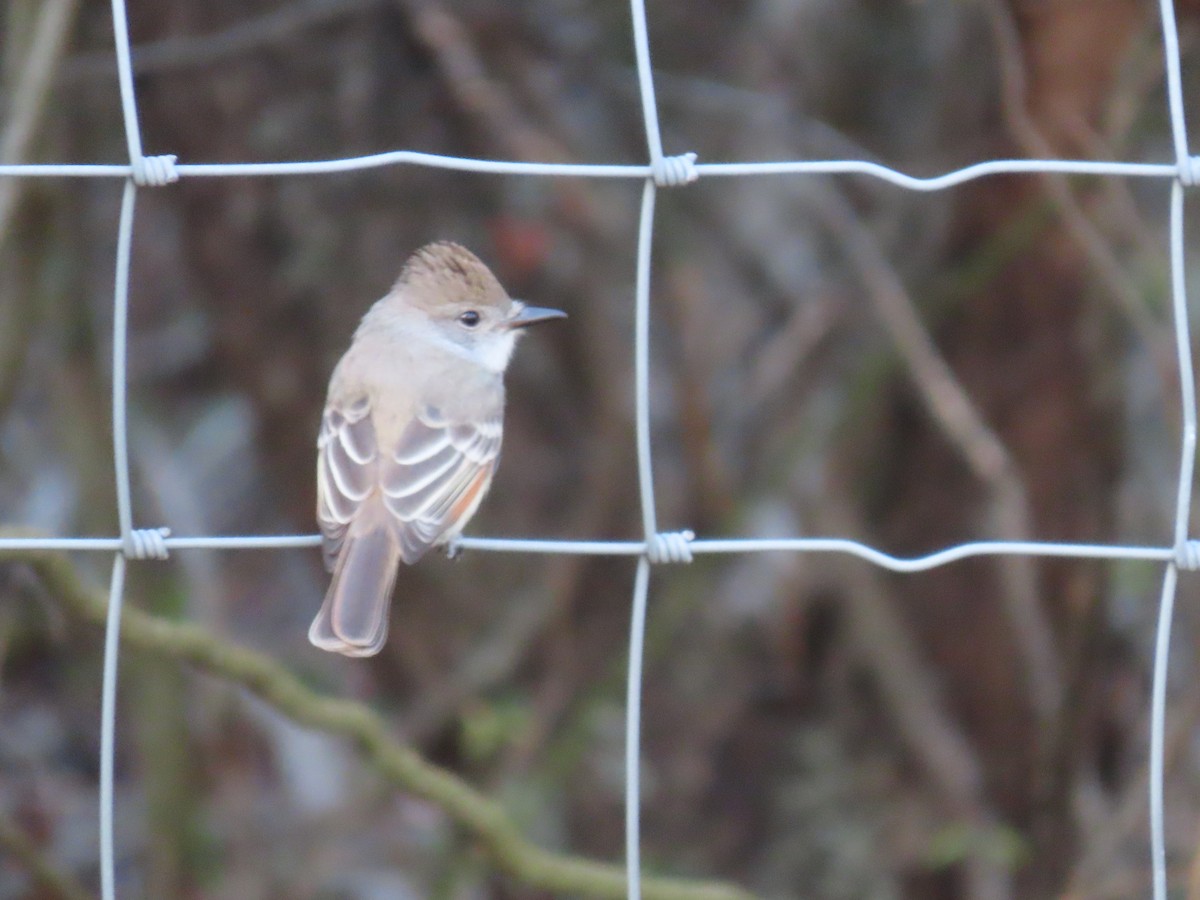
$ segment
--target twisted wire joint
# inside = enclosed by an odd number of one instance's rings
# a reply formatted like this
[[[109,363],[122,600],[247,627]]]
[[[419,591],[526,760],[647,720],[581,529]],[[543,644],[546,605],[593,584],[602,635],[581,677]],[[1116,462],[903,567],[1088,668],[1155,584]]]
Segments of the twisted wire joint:
[[[1200,569],[1200,541],[1194,540],[1187,540],[1175,548],[1175,564],[1180,570],[1192,571]]]
[[[131,176],[136,185],[142,187],[158,187],[178,181],[179,174],[175,164],[177,157],[173,155],[163,155],[159,156],[142,157],[131,162]]]
[[[691,563],[693,559],[690,543],[695,538],[695,534],[690,530],[659,533],[651,536],[647,541],[646,548],[646,555],[649,561],[656,564],[667,563]]]
[[[696,181],[699,177],[699,173],[695,166],[697,155],[694,151],[680,155],[669,157],[663,157],[652,164],[652,176],[656,185],[661,188],[682,186]]]
[[[1185,187],[1192,187],[1200,183],[1200,156],[1189,156],[1186,163],[1181,166],[1177,176],[1181,184]]]
[[[163,528],[135,529],[123,536],[123,544],[122,551],[127,558],[134,559],[168,559],[169,551],[165,541],[170,534],[170,528]]]

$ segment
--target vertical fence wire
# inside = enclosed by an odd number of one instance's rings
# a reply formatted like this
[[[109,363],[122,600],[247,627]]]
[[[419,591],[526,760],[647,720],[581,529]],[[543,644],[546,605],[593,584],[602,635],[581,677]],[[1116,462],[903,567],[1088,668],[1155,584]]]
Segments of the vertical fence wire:
[[[638,234],[635,293],[635,424],[640,495],[645,539],[649,548],[657,532],[651,453],[649,380],[650,274],[656,189],[653,178],[647,178],[643,188]],[[644,555],[639,559],[633,594],[629,650],[626,722],[626,857],[629,899],[640,899],[640,700],[642,688],[642,660],[649,577],[649,559]]]
[[[650,277],[656,189],[654,175],[662,166],[663,152],[651,66],[647,19],[644,0],[631,0],[630,6],[637,72],[651,172],[644,183],[640,211],[637,250],[635,296],[635,407],[638,472],[644,536],[649,548],[657,532],[652,465],[649,398],[649,377]],[[638,560],[631,609],[626,720],[626,782],[625,786],[627,894],[628,900],[640,900],[640,742],[643,654],[650,571],[649,558],[645,554]]]
[[[119,627],[126,563],[125,555],[117,553],[114,558],[110,587],[104,647],[104,669],[102,683],[101,735],[99,784],[99,847],[101,878],[101,895],[104,900],[112,900],[116,897],[115,880],[114,795],[115,720],[117,673],[117,662],[119,654]]]
[[[128,287],[133,223],[137,188],[132,179],[128,179],[124,187],[119,220],[115,282],[112,351],[112,410],[114,461],[118,515],[122,537],[127,540],[132,531],[132,514],[129,475],[126,418],[126,378]],[[101,786],[101,859],[103,900],[115,900],[115,853],[113,833],[113,783],[115,763],[115,728],[119,651],[119,635],[126,557],[124,547],[115,554],[106,625],[102,683],[100,782]]]
[[[1191,183],[1189,155],[1183,97],[1179,40],[1173,0],[1159,0],[1168,106],[1174,148],[1179,175],[1187,183]]]
[[[133,530],[132,501],[130,483],[127,418],[127,370],[129,274],[132,251],[132,235],[138,186],[129,178],[124,186],[120,211],[115,272],[112,345],[112,416],[114,467],[118,521],[122,540],[127,541]]]
[[[133,80],[128,22],[124,0],[112,0],[112,15],[121,102],[131,172],[124,185],[119,218],[115,269],[112,348],[112,404],[113,452],[118,519],[122,543],[114,558],[106,623],[102,680],[100,786],[101,900],[116,900],[116,858],[114,828],[115,797],[114,792],[116,711],[120,647],[119,632],[123,603],[126,557],[132,542],[133,521],[129,466],[127,417],[127,368],[129,276],[132,254],[132,240],[137,188],[134,177],[143,156]]]
[[[1167,564],[1164,575],[1154,649],[1149,772],[1149,822],[1151,834],[1151,862],[1154,900],[1167,900],[1168,889],[1165,842],[1164,794],[1165,712],[1170,636],[1177,581],[1177,567],[1173,564]]]
[[[1166,82],[1175,164],[1047,160],[1000,160],[984,162],[932,178],[916,178],[867,161],[827,160],[697,165],[695,175],[735,176],[857,172],[877,177],[911,190],[940,190],[997,172],[1065,172],[1173,179],[1170,200],[1170,257],[1173,313],[1181,390],[1182,442],[1172,548],[1059,544],[1047,542],[985,542],[950,548],[921,558],[901,559],[852,541],[835,538],[697,540],[691,546],[698,552],[847,552],[896,571],[914,571],[985,553],[1015,553],[1050,556],[1163,560],[1165,567],[1154,648],[1151,704],[1149,793],[1153,897],[1166,900],[1168,893],[1164,806],[1164,739],[1171,625],[1180,567],[1195,568],[1200,558],[1200,546],[1188,539],[1196,444],[1197,413],[1184,268],[1184,189],[1195,181],[1186,132],[1178,35],[1172,0],[1160,0]],[[643,542],[462,539],[462,546],[513,552],[599,553],[638,556],[631,608],[626,723],[626,850],[629,899],[640,899],[640,736],[644,641],[651,567],[661,559],[653,482],[650,417],[650,280],[656,192],[666,170],[652,72],[645,0],[630,0],[637,73],[649,160],[649,166],[551,164],[465,159],[402,150],[346,160],[178,166],[179,175],[203,176],[315,174],[397,164],[526,175],[644,179],[638,231],[635,295],[634,364],[637,457]],[[112,0],[114,43],[129,165],[0,165],[0,176],[124,177],[119,220],[114,287],[112,358],[113,456],[120,539],[15,539],[0,541],[0,548],[88,549],[114,553],[106,627],[101,700],[100,827],[101,894],[104,900],[115,900],[114,772],[120,619],[128,559],[145,555],[133,526],[127,426],[128,293],[136,196],[147,171],[138,119],[127,13],[124,0]],[[226,548],[313,546],[317,539],[310,535],[186,537],[169,540],[162,546]]]
[[[648,31],[648,24],[644,0],[631,0],[631,14],[636,66],[646,137],[652,170],[656,170],[663,160],[663,153],[656,97],[653,82]]]
[[[115,52],[118,71],[118,80],[128,152],[132,166],[136,166],[143,156],[141,136],[138,119],[132,68],[131,50],[126,6],[124,0],[112,0],[112,12]]]
[[[1196,445],[1196,398],[1184,269],[1184,188],[1182,180],[1176,180],[1171,188],[1169,229],[1172,302],[1179,371],[1181,414],[1181,453],[1174,522],[1174,542],[1180,561],[1186,560]],[[1153,889],[1154,900],[1167,900],[1168,890],[1165,832],[1164,782],[1166,696],[1169,678],[1170,637],[1178,580],[1178,564],[1171,560],[1165,568],[1154,647],[1150,726],[1149,803]]]
[[[652,466],[650,400],[650,285],[657,179],[662,176],[664,158],[652,70],[645,0],[631,0],[630,5],[636,65],[647,146],[651,170],[644,183],[640,208],[637,247],[635,290],[635,331],[634,354],[636,435],[639,488],[646,552],[639,558],[633,593],[629,647],[626,723],[626,782],[625,786],[627,894],[628,900],[641,900],[640,834],[640,743],[644,640],[649,589],[651,552],[658,530]]]
[[[625,813],[626,835],[627,900],[641,900],[640,864],[640,733],[644,643],[650,571],[649,558],[643,555],[638,561],[635,577],[631,613],[626,708],[626,755],[625,760],[626,780]]]
[[[654,492],[651,442],[649,385],[650,381],[650,283],[654,218],[657,189],[652,179],[647,179],[643,188],[639,223],[635,285],[635,327],[634,366],[635,388],[635,426],[640,500],[644,535],[647,542],[651,541],[657,532],[657,518]]]
[[[1181,562],[1187,555],[1195,459],[1197,416],[1189,314],[1185,280],[1184,189],[1195,180],[1189,151],[1183,97],[1179,40],[1173,0],[1159,0],[1168,108],[1178,172],[1171,188],[1169,219],[1169,255],[1174,332],[1176,341],[1181,411],[1181,449],[1173,534],[1174,547]],[[1151,845],[1152,888],[1154,900],[1167,900],[1169,888],[1166,849],[1164,788],[1166,698],[1169,678],[1170,638],[1178,581],[1178,564],[1173,560],[1165,566],[1154,645],[1149,754],[1149,818]]]

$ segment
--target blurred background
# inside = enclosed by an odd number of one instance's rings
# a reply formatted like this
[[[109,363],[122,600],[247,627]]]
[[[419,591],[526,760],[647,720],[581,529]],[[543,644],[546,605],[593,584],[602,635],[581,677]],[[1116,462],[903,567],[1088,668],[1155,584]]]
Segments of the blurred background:
[[[653,279],[653,438],[660,527],[713,536],[845,536],[906,556],[991,537],[1169,545],[1178,465],[1179,409],[1168,292],[1166,181],[997,176],[934,194],[916,194],[858,176],[707,179],[659,196]],[[979,558],[908,576],[835,555],[755,554],[654,569],[646,662],[643,838],[648,867],[664,873],[733,881],[767,898],[1138,898],[1148,895],[1147,724],[1152,635],[1161,566]],[[322,177],[195,179],[139,193],[132,275],[129,381],[136,523],[185,535],[313,532],[315,436],[327,378],[362,312],[387,289],[408,252],[434,238],[461,241],[487,260],[513,295],[569,311],[569,322],[529,336],[510,371],[504,462],[473,535],[638,539],[640,527],[633,438],[632,317],[638,182],[505,177],[397,167]],[[713,161],[870,158],[920,176],[1004,156],[1172,161],[1157,6],[1148,0],[763,0],[696,4],[654,0],[648,14],[666,151]],[[321,159],[403,149],[498,159],[641,164],[646,158],[627,9],[620,3],[387,0],[131,0],[130,13],[144,149],[192,163]],[[542,847],[621,860],[624,674],[633,560],[474,553],[452,562],[436,554],[401,575],[389,644],[377,659],[353,662],[314,651],[304,637],[327,581],[316,550],[175,553],[168,563],[132,566],[128,602],[273,656],[323,692],[366,701],[424,756],[482,788]],[[347,741],[300,729],[250,694],[171,662],[131,652],[122,659],[116,798],[119,881],[123,898],[538,898],[548,896],[498,873],[437,807],[387,787]],[[119,180],[3,179],[0,183],[0,508],[3,522],[66,536],[117,533],[109,429],[112,292]],[[95,888],[100,631],[72,620],[27,565],[0,564],[0,824],[25,836],[55,869]],[[109,5],[75,0],[6,0],[0,22],[0,153],[10,162],[124,162]],[[1200,706],[1193,579],[1184,575],[1173,651],[1166,775],[1171,876],[1181,896],[1200,897]],[[1186,97],[1200,98],[1198,3],[1180,1]],[[0,898],[52,897],[0,848]],[[73,560],[100,584],[112,560],[102,553]]]

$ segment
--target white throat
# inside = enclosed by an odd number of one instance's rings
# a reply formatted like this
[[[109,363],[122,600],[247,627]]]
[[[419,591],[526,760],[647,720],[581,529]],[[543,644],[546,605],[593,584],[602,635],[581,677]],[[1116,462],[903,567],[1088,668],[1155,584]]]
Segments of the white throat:
[[[475,361],[484,368],[495,373],[504,373],[512,356],[518,334],[512,331],[503,331],[482,335],[470,346],[454,345],[469,358]]]
[[[521,331],[505,329],[484,331],[467,335],[449,332],[443,327],[423,315],[404,314],[393,306],[385,306],[386,298],[373,308],[360,326],[360,331],[371,317],[398,341],[405,343],[420,341],[468,361],[490,372],[501,374],[507,369]],[[379,311],[377,317],[370,314]]]
[[[473,334],[463,340],[455,338],[459,336],[449,334],[442,328],[426,320],[408,325],[409,334],[418,339],[426,341],[436,347],[475,364],[490,372],[501,374],[506,370],[514,351],[518,333],[510,330]]]

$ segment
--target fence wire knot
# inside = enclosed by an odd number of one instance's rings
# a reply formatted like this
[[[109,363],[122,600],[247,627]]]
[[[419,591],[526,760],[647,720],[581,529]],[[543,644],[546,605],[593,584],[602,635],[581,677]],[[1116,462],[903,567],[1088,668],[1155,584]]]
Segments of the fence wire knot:
[[[1180,570],[1192,571],[1200,569],[1200,540],[1186,540],[1175,548],[1175,564]]]
[[[1192,187],[1200,183],[1200,156],[1187,156],[1177,165],[1177,180],[1185,187]]]
[[[668,563],[691,563],[693,559],[690,543],[695,537],[694,533],[690,530],[675,532],[665,532],[652,535],[647,541],[646,550],[646,555],[650,562],[655,564]]]
[[[159,187],[179,180],[179,174],[175,164],[177,158],[174,154],[135,158],[131,163],[131,177],[138,186],[145,187]]]
[[[164,539],[170,535],[170,528],[164,528],[134,529],[123,536],[123,553],[127,558],[136,559],[168,559],[169,551]]]
[[[652,163],[652,176],[657,187],[675,187],[689,184],[699,179],[699,173],[695,166],[697,155],[694,151],[677,156],[663,157]]]

